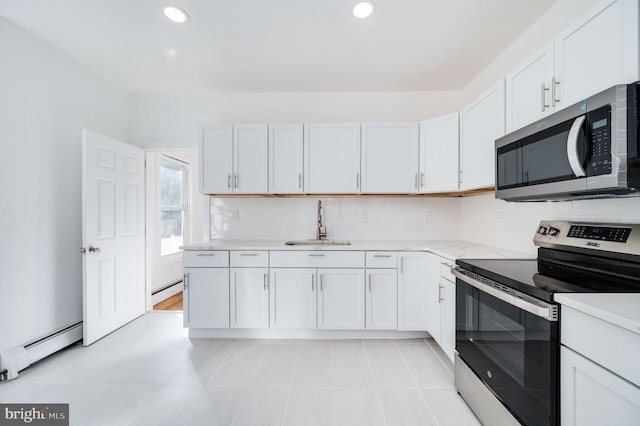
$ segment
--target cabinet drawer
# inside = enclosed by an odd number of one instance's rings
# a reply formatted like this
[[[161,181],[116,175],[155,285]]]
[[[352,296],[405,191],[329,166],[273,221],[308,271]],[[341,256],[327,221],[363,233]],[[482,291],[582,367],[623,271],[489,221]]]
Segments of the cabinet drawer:
[[[397,268],[397,252],[379,252],[375,251],[371,252],[367,251],[366,254],[366,268]]]
[[[230,251],[230,267],[269,267],[269,255],[268,251]]]
[[[564,305],[561,308],[561,343],[622,377],[640,387],[640,370],[637,365],[637,359],[629,354],[640,354],[640,335]]]
[[[451,272],[451,268],[455,266],[455,261],[453,261],[443,257],[441,257],[440,272],[441,277],[451,282],[455,283],[455,277]]]
[[[292,267],[298,268],[309,267],[343,267],[364,268],[365,264],[365,253],[362,251],[272,251],[270,254],[270,266],[283,268]]]
[[[183,267],[229,267],[229,251],[200,250],[202,251],[183,251]]]

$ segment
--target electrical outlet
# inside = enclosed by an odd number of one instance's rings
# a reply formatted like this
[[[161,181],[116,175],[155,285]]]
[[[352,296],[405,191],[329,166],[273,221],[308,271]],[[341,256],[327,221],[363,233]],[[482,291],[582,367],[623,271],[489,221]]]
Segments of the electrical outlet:
[[[362,211],[360,214],[360,223],[367,223],[368,221],[368,216],[367,211]]]
[[[498,222],[504,222],[504,217],[505,213],[504,212],[504,208],[496,208],[495,211],[495,220]]]
[[[433,213],[424,211],[423,213],[422,211],[422,219],[424,224],[431,224],[432,218],[432,214]]]
[[[238,210],[234,210],[228,209],[230,210],[225,210],[224,213],[225,222],[238,222],[239,220],[239,212]]]

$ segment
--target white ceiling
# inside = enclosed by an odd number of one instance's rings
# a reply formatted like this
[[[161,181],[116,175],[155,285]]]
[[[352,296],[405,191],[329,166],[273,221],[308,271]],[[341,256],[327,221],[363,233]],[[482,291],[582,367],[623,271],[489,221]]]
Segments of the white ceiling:
[[[0,0],[0,14],[124,89],[134,92],[151,92],[205,90],[233,92],[395,91],[454,90],[464,87],[545,11],[556,0],[377,0],[374,15],[363,21],[352,16],[352,0]],[[163,15],[162,6],[168,3],[179,5],[190,13],[189,23],[180,25],[169,21]],[[174,58],[167,54],[171,48],[176,52]]]

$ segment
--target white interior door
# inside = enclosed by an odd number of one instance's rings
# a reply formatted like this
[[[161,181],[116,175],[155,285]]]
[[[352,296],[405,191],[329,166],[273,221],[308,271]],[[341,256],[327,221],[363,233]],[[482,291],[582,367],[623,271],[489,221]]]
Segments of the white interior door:
[[[83,340],[85,347],[141,315],[145,312],[145,287],[144,266],[145,258],[144,225],[144,153],[141,149],[85,129],[83,133]]]

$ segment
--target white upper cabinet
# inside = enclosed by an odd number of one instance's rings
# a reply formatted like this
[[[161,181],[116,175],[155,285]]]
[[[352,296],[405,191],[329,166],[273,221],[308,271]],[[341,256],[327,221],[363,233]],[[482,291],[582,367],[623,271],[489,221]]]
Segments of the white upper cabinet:
[[[505,100],[504,79],[501,79],[472,102],[460,112],[460,190],[468,190],[492,186],[495,184],[495,140],[505,135]]]
[[[303,194],[303,124],[269,124],[269,192],[279,194]]]
[[[639,79],[638,32],[638,0],[606,0],[597,5],[555,38],[555,77],[558,84],[556,101],[563,108],[616,84],[633,82]]]
[[[268,192],[268,128],[266,124],[243,124],[241,125],[234,125],[234,163],[233,192],[240,194],[259,194]]]
[[[420,163],[419,192],[424,193],[458,191],[459,167],[458,160],[459,150],[459,114],[455,112],[447,115],[424,121],[420,123]]]
[[[544,48],[537,52],[528,60],[506,76],[506,128],[507,134],[544,117],[553,112],[552,99],[554,67],[554,51],[553,42],[549,42]]]
[[[219,125],[202,127],[200,138],[200,153],[201,171],[200,192],[206,194],[259,194],[268,192],[268,126],[264,124],[241,124],[237,125]]]
[[[304,124],[304,192],[311,194],[352,194],[360,192],[360,123],[351,123],[349,124]]]
[[[200,160],[200,173],[201,175],[199,185],[200,192],[206,194],[232,193],[233,162],[233,125],[217,125],[204,127],[200,128],[199,154]]]
[[[361,193],[414,193],[418,191],[419,177],[418,173],[419,127],[417,123],[364,123],[362,127],[362,155],[361,159],[362,177]]]
[[[507,108],[507,132],[511,132],[542,118],[547,115],[578,102],[615,84],[630,83],[640,79],[639,57],[638,4],[637,0],[605,0],[595,6],[522,64],[506,76]]]

